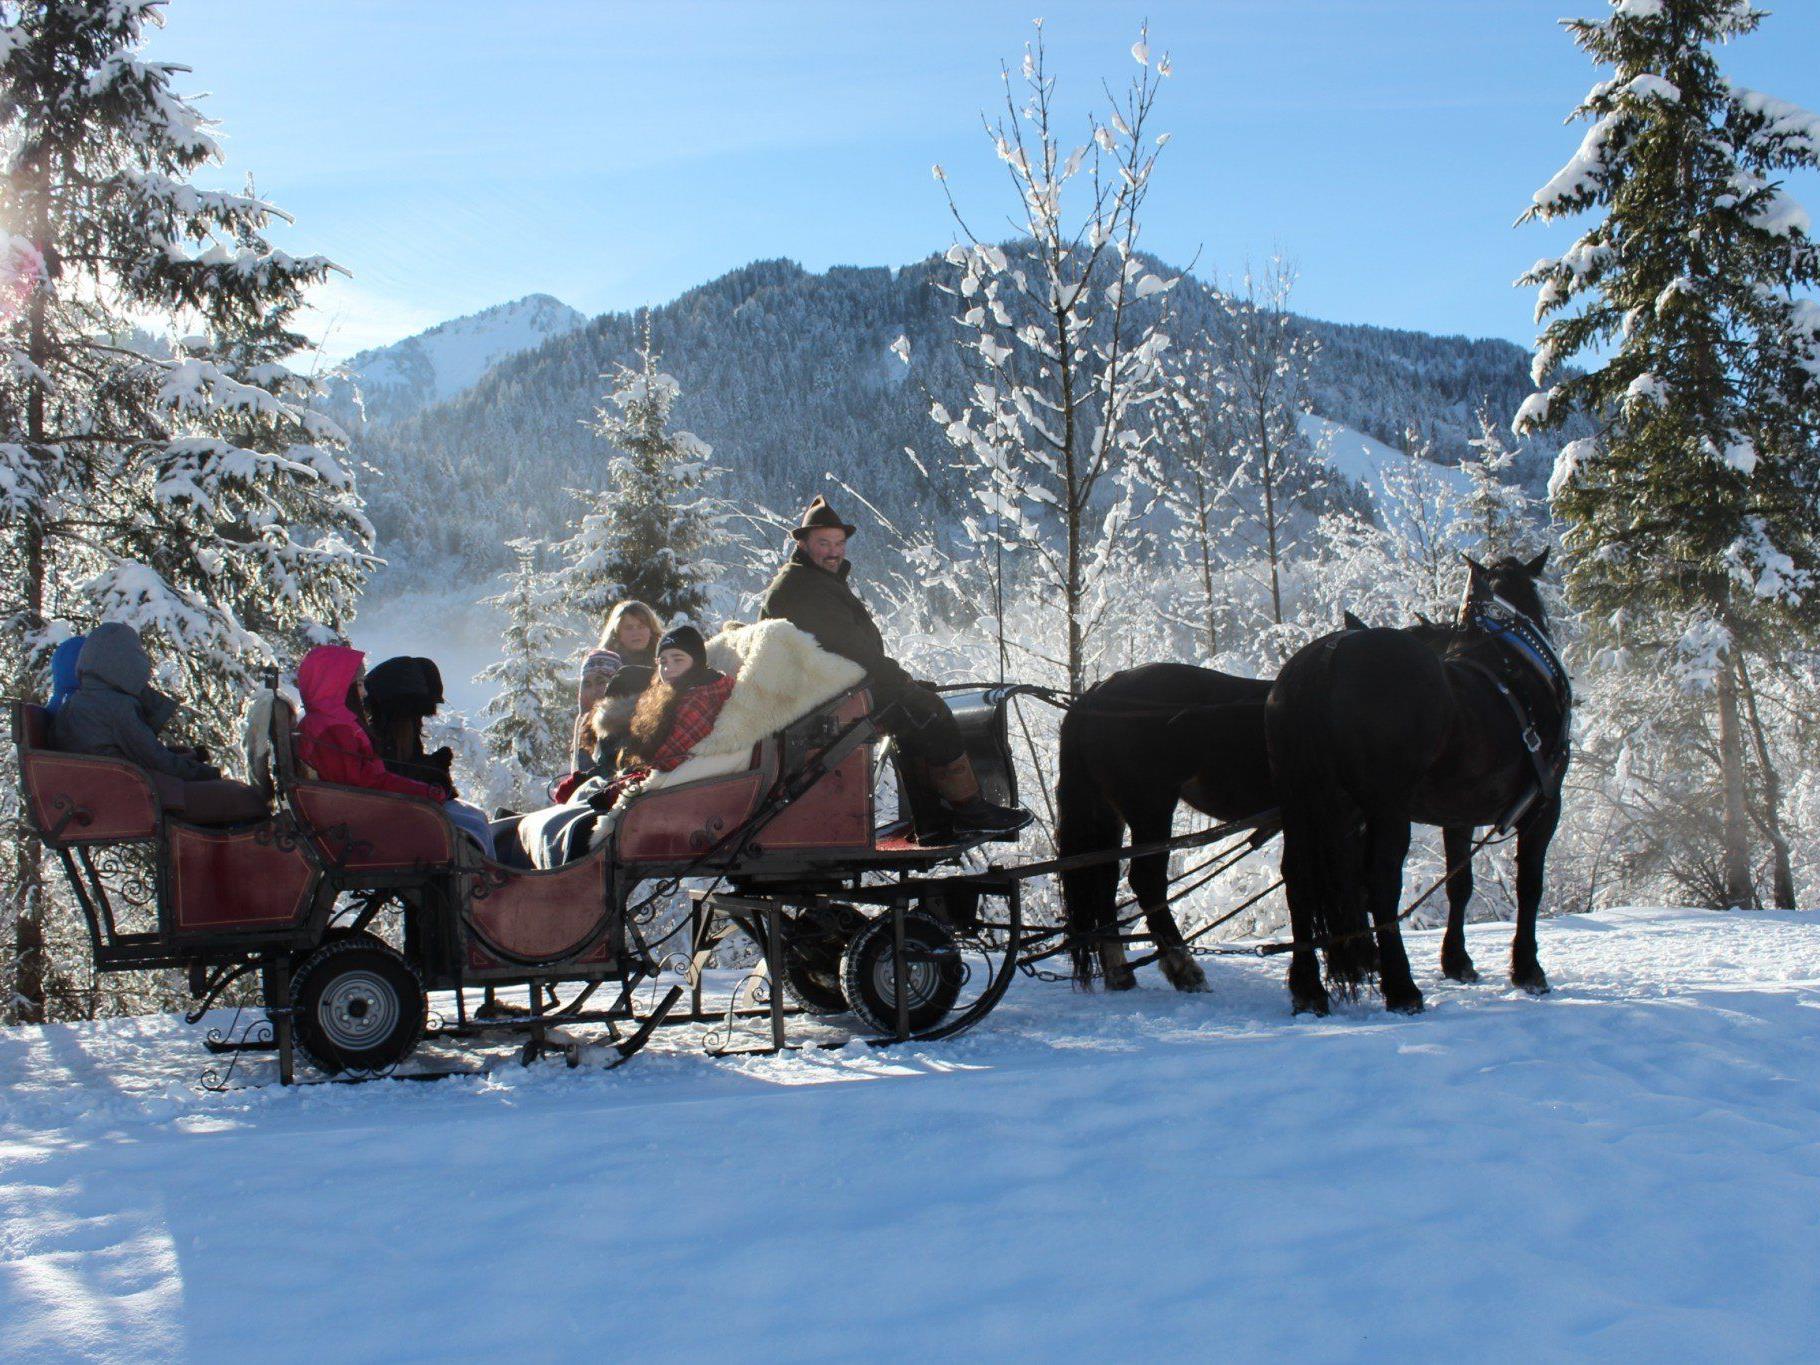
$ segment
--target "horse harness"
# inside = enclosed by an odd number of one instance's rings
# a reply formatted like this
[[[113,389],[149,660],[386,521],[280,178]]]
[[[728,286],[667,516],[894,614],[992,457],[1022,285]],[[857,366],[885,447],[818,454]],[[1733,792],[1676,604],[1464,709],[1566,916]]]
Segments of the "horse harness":
[[[1530,617],[1499,597],[1468,604],[1462,622],[1482,637],[1449,652],[1446,660],[1466,668],[1485,678],[1510,709],[1535,780],[1494,826],[1500,832],[1510,829],[1543,799],[1557,799],[1568,764],[1570,751],[1572,694],[1570,680],[1547,636]],[[1538,678],[1560,719],[1546,739],[1538,726],[1532,688],[1511,686],[1521,677]],[[1496,650],[1494,666],[1470,655],[1488,644]]]

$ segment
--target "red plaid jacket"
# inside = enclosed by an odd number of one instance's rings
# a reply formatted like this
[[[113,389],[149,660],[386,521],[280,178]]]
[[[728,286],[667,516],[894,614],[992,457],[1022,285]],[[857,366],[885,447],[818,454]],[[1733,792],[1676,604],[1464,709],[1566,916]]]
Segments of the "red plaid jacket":
[[[678,699],[674,722],[669,733],[651,758],[652,767],[660,771],[672,771],[689,757],[695,747],[708,737],[734,686],[735,678],[724,676],[690,689]]]

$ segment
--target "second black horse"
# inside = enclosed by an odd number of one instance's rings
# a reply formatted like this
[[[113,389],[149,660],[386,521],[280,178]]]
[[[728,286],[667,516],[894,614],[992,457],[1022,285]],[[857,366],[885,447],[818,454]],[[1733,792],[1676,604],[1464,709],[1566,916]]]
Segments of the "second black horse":
[[[1295,943],[1288,982],[1296,1010],[1326,1013],[1330,1002],[1314,952],[1325,946],[1329,981],[1350,992],[1375,968],[1387,1008],[1411,1013],[1423,1008],[1396,922],[1412,822],[1444,827],[1450,865],[1464,863],[1471,827],[1516,824],[1518,917],[1510,967],[1513,983],[1537,993],[1548,989],[1534,942],[1547,848],[1558,820],[1571,697],[1554,651],[1536,581],[1546,564],[1546,552],[1527,562],[1505,557],[1487,568],[1473,562],[1458,626],[1438,642],[1433,628],[1348,630],[1316,640],[1290,658],[1272,689],[1266,708],[1269,757],[1283,822],[1283,870]],[[1463,866],[1451,879],[1457,920],[1471,884]]]

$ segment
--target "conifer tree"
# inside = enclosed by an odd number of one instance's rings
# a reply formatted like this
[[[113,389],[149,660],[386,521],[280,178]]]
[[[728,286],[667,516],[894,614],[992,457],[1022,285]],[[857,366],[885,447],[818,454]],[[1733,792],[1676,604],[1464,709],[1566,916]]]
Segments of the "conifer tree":
[[[705,605],[703,553],[708,549],[717,513],[702,491],[713,449],[689,431],[670,429],[670,416],[682,390],[674,377],[660,370],[647,323],[635,366],[619,366],[606,404],[597,410],[596,431],[618,450],[610,462],[607,488],[600,493],[575,492],[588,508],[575,534],[558,546],[567,567],[563,576],[569,605],[598,620],[616,600],[631,598],[648,603],[665,620],[699,616]]]
[[[1787,102],[1731,84],[1720,71],[1713,49],[1755,30],[1764,16],[1744,0],[1614,0],[1607,19],[1567,21],[1573,39],[1596,63],[1614,68],[1574,112],[1592,122],[1578,152],[1536,195],[1524,218],[1546,221],[1598,209],[1603,217],[1559,258],[1540,262],[1523,281],[1538,286],[1535,382],[1555,381],[1525,402],[1514,423],[1520,433],[1583,411],[1597,423],[1597,434],[1564,447],[1549,486],[1555,509],[1567,524],[1568,587],[1598,643],[1633,663],[1663,667],[1710,696],[1713,752],[1723,787],[1724,904],[1753,904],[1739,685],[1747,654],[1771,652],[1787,632],[1811,633],[1820,614],[1820,469],[1815,442],[1820,413],[1820,306],[1800,292],[1820,281],[1820,262],[1805,213],[1784,190],[1778,175],[1820,165],[1820,118]],[[1610,354],[1580,374],[1558,374],[1559,367],[1586,352]]]
[[[1485,563],[1504,555],[1515,555],[1538,539],[1536,524],[1541,511],[1536,500],[1515,479],[1516,450],[1507,441],[1501,425],[1486,405],[1477,414],[1481,433],[1469,441],[1474,456],[1462,460],[1458,466],[1467,481],[1459,533],[1471,555]]]
[[[293,324],[306,290],[336,268],[322,256],[295,257],[271,246],[264,234],[281,212],[256,194],[198,189],[189,177],[221,154],[209,122],[172,84],[184,68],[140,55],[145,26],[160,22],[154,0],[6,0],[0,3],[0,224],[0,558],[0,685],[10,695],[40,693],[48,650],[59,638],[106,618],[136,625],[189,704],[198,738],[225,749],[246,687],[263,666],[321,636],[346,616],[370,565],[370,534],[335,424],[308,407],[315,386],[282,363],[304,344]],[[15,1005],[25,1017],[42,1017],[46,970],[35,848],[22,840],[15,859]]]
[[[574,696],[565,664],[565,644],[573,633],[561,621],[557,585],[538,563],[542,547],[531,537],[508,542],[516,560],[505,591],[485,601],[506,611],[502,658],[482,671],[475,680],[496,685],[494,693],[483,709],[487,750],[521,775],[523,793],[534,793],[566,766]]]

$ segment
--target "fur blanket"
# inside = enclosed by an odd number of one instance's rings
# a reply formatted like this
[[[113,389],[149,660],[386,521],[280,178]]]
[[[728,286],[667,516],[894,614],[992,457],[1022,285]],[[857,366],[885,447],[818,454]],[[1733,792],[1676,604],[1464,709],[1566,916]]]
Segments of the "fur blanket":
[[[823,649],[813,637],[785,620],[766,620],[750,626],[730,625],[707,643],[708,665],[737,679],[709,737],[696,746],[693,756],[673,770],[657,773],[626,791],[617,804],[596,823],[588,846],[594,847],[606,838],[632,796],[746,770],[754,744],[776,733],[863,681],[865,673],[859,664]]]
[[[708,737],[697,745],[691,758],[670,772],[656,774],[635,790],[650,791],[746,769],[752,747],[862,681],[865,673],[857,663],[823,649],[812,636],[785,620],[766,620],[750,626],[730,626],[707,643],[708,665],[735,678],[735,685]]]

